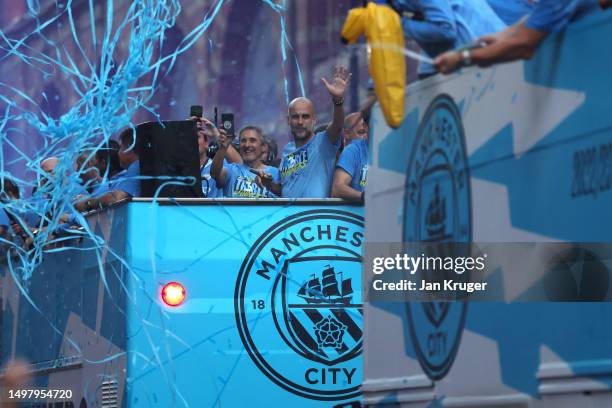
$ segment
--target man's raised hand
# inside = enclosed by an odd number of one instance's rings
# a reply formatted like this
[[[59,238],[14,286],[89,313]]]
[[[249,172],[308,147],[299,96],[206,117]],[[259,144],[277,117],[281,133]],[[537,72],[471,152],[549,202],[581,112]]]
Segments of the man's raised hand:
[[[231,143],[231,140],[224,129],[221,129],[216,132],[217,134],[217,141],[220,147],[227,149]]]
[[[335,99],[340,99],[344,97],[344,94],[348,86],[352,74],[348,71],[347,67],[343,66],[338,66],[334,68],[333,78],[331,82],[328,82],[325,78],[321,78],[323,82],[331,96]]]

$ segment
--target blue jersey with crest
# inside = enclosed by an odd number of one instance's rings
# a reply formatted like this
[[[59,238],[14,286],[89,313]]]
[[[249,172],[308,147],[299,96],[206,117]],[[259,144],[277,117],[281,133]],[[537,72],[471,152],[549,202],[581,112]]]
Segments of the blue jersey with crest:
[[[334,145],[330,141],[326,131],[314,135],[308,143],[296,149],[294,144],[290,143],[283,151],[283,156],[280,166],[280,175],[282,187],[282,196],[292,198],[326,198],[330,196],[331,186],[336,156],[340,142],[340,137]]]
[[[256,181],[256,175],[250,172],[250,168],[242,163],[234,163],[223,166],[227,172],[226,181],[223,190],[224,197],[233,198],[272,198],[276,197],[273,193],[268,190],[257,185]],[[279,173],[277,168],[266,166],[264,172],[272,174],[273,183],[279,183]]]

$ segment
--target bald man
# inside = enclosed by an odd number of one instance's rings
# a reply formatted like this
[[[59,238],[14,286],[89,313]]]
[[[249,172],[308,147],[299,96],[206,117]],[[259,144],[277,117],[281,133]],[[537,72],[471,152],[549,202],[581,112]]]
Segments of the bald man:
[[[57,165],[58,161],[58,158],[53,156],[45,159],[41,161],[41,169],[48,173],[52,173]]]
[[[325,131],[314,134],[316,120],[314,104],[309,99],[302,97],[294,99],[289,105],[287,118],[293,139],[283,150],[283,157],[280,165],[281,179],[281,186],[274,185],[271,179],[264,180],[272,191],[283,197],[296,198],[325,198],[330,196],[332,178],[334,169],[336,154],[339,148],[344,121],[344,112],[343,108],[344,96],[351,76],[346,67],[335,67],[332,81],[322,80],[332,99],[333,105],[332,121]]]
[[[367,139],[369,130],[368,124],[364,120],[362,112],[355,112],[346,116],[344,123],[344,146],[348,146],[353,140],[363,139]]]
[[[39,173],[38,184],[38,188],[45,186],[50,180],[53,176],[57,165],[59,160],[58,158],[53,156],[45,159],[41,161],[40,166],[43,172]]]

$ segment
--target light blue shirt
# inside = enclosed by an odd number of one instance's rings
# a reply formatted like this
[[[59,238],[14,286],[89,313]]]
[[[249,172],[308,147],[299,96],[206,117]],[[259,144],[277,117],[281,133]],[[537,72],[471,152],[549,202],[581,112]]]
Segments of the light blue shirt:
[[[599,11],[599,6],[597,0],[539,0],[539,1],[525,23],[525,27],[548,33],[554,33],[563,30],[570,22],[578,20],[589,14]]]
[[[425,17],[422,21],[401,17],[405,36],[416,41],[424,52],[432,59],[446,51],[459,48],[471,44],[481,36],[503,30],[506,26],[485,0],[392,0],[393,5],[397,10],[418,13]],[[421,63],[418,69],[419,74],[429,74],[437,72],[431,64]]]
[[[350,186],[354,189],[361,192],[365,190],[368,166],[368,145],[366,140],[360,139],[351,142],[343,151],[335,167],[342,169],[348,173],[352,178]]]
[[[18,214],[17,214],[28,227],[39,228],[45,214],[46,205],[49,200],[41,193],[39,192],[23,201],[23,206],[17,210]]]
[[[8,238],[7,236],[10,230],[11,230],[10,225],[10,221],[8,216],[4,209],[0,209],[0,232],[3,234],[0,238],[6,239]],[[0,242],[0,246],[4,243]],[[6,249],[1,249],[4,250]]]
[[[215,180],[211,177],[210,172],[213,160],[209,158],[207,162],[201,168],[201,179],[203,196],[206,198],[213,198],[217,197],[222,196],[222,190],[218,188]],[[228,163],[224,158],[224,166],[228,164]]]
[[[330,143],[326,130],[314,135],[309,142],[296,150],[295,144],[283,150],[283,157],[279,167],[282,187],[282,196],[292,198],[326,198],[330,196],[331,186],[336,157],[340,142],[340,137],[335,144]]]
[[[0,226],[8,229],[11,223],[10,224],[10,220],[7,214],[3,208],[0,208]]]
[[[132,197],[140,197],[140,184],[139,175],[140,177],[139,161],[137,160],[130,164],[128,168],[116,176],[116,183],[110,187],[113,190],[120,190],[125,192]]]
[[[523,17],[531,13],[537,1],[538,0],[486,0],[490,6],[505,24],[510,25],[514,24],[517,22]]]
[[[242,163],[232,163],[223,166],[227,172],[225,185],[223,189],[223,196],[230,198],[274,198],[276,196],[266,188],[258,186],[256,182],[256,175],[250,172],[250,168]],[[272,175],[273,182],[278,184],[280,180],[279,172],[277,168],[266,166],[264,171]]]
[[[100,182],[94,186],[93,191],[90,197],[97,198],[102,196],[107,193],[111,191],[116,190],[115,186],[119,183],[121,178],[125,171],[124,171],[117,174],[111,178],[105,181]],[[77,218],[77,214],[73,213],[68,216],[66,224],[71,225],[79,225]],[[87,196],[84,200],[88,200]]]

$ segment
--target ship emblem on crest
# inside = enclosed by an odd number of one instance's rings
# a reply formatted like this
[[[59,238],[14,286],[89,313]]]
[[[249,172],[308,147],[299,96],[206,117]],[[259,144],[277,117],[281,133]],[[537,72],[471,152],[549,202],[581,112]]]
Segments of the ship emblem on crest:
[[[472,232],[471,197],[469,179],[469,167],[465,144],[465,137],[459,110],[450,96],[441,94],[431,102],[419,126],[408,164],[406,179],[404,206],[404,227],[403,242],[424,243],[424,248],[436,251],[436,256],[452,256],[450,242],[472,242]],[[467,301],[432,301],[411,304],[407,302],[406,307],[411,338],[420,365],[429,378],[436,380],[443,378],[449,371],[457,353],[466,317]],[[438,273],[433,276],[427,276],[427,272],[423,272],[429,281],[445,277]]]
[[[330,303],[350,304],[353,292],[351,285],[351,279],[340,279],[342,287],[340,292],[338,285],[338,280],[333,267],[328,265],[323,272],[322,287],[321,282],[315,275],[307,282],[302,285],[297,295],[304,299],[307,303],[314,304],[320,304],[327,301]],[[333,348],[337,351],[340,351],[344,345],[343,338],[348,326],[342,323],[330,315],[320,319],[314,326],[314,330],[319,351],[329,347]]]
[[[361,285],[361,261],[364,232],[363,218],[353,213],[334,209],[314,209],[284,218],[262,234],[253,244],[242,265],[237,279],[235,297],[237,326],[241,339],[250,358],[265,376],[285,390],[302,397],[322,401],[339,401],[359,397],[362,369],[363,307]]]
[[[358,259],[347,257],[339,257],[323,259],[316,257],[302,257],[287,261],[285,274],[282,279],[282,297],[285,327],[279,327],[289,346],[308,358],[330,366],[353,357],[361,351],[362,341],[362,322],[363,304],[355,299],[351,276],[360,272],[360,263]],[[296,287],[290,282],[302,282],[296,293],[291,293],[291,287]]]
[[[439,240],[445,238],[446,205],[446,199],[440,195],[440,189],[439,184],[437,181],[434,188],[434,195],[431,201],[429,202],[426,215],[426,227],[428,235],[431,239]]]

